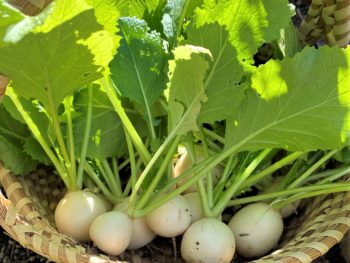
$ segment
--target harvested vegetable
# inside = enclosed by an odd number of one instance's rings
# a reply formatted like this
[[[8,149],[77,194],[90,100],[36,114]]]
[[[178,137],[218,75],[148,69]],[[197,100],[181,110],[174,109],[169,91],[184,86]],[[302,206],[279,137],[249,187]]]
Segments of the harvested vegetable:
[[[194,223],[188,228],[183,236],[181,243],[181,255],[187,262],[200,263],[230,263],[235,253],[235,239],[230,229],[227,225],[216,219],[210,218],[204,218]]]
[[[283,231],[283,221],[281,215],[270,206],[268,204],[260,203],[256,203],[247,206],[238,211],[231,219],[228,225],[232,231],[235,237],[237,251],[243,256],[249,258],[255,258],[264,255],[272,249],[277,243],[280,238]]]
[[[99,216],[92,222],[89,233],[91,239],[97,247],[106,253],[113,255],[119,255],[124,252],[127,248],[131,240],[132,234],[132,223],[128,215],[119,211],[110,211],[112,212],[105,213]]]
[[[55,210],[55,222],[57,227],[59,231],[68,235],[79,241],[90,241],[89,232],[90,226],[94,219],[103,213],[107,212],[105,205],[101,198],[94,194],[90,192],[84,191],[76,191],[74,192],[68,192],[60,201],[57,206]]]

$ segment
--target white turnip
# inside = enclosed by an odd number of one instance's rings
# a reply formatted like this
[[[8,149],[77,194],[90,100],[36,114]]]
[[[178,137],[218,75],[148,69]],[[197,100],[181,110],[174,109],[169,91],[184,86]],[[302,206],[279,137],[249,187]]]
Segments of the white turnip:
[[[89,233],[91,239],[97,247],[106,253],[112,255],[119,255],[124,252],[127,248],[131,240],[132,232],[132,223],[128,215],[122,212],[118,211],[110,211],[112,212],[105,213],[97,217],[91,224]]]
[[[255,203],[247,206],[238,211],[232,218],[228,224],[235,236],[237,252],[247,258],[253,258],[262,256],[271,250],[277,243],[283,231],[283,221],[281,215],[270,206],[264,203]]]
[[[191,160],[187,151],[185,151],[176,162],[176,163],[173,169],[173,177],[176,178],[189,169],[193,166],[193,164]],[[219,180],[224,169],[220,166],[216,166],[213,171],[213,183],[216,184]],[[201,148],[197,147],[195,148],[196,156],[196,163],[198,163],[204,160],[205,159],[204,154],[200,149]],[[184,191],[184,193],[194,192],[198,190],[197,189],[196,184],[194,184]],[[177,183],[177,187],[181,186],[182,185],[187,182],[188,178],[190,178],[194,175],[192,174],[187,177],[187,179],[179,180]],[[203,180],[203,182],[206,183],[206,178],[204,175]]]
[[[61,199],[56,208],[55,213],[55,222],[58,230],[62,233],[66,234],[79,241],[89,241],[89,229],[90,225],[95,218],[100,215],[106,212],[106,207],[103,200],[95,194],[85,191],[75,191],[73,192],[67,192],[65,196]]]
[[[142,247],[146,245],[152,241],[156,236],[156,233],[151,230],[146,221],[146,217],[142,217],[138,218],[130,218],[132,222],[132,234],[130,242],[128,246],[128,249],[137,249]],[[115,206],[114,210],[121,211],[127,214],[129,198],[126,198],[120,203]]]
[[[181,244],[181,254],[183,259],[188,262],[195,263],[230,263],[235,253],[235,239],[233,233],[227,225],[217,219],[211,218],[204,218],[192,224],[186,231],[183,236]]]
[[[191,192],[193,193],[188,193],[184,195],[189,206],[190,210],[191,219],[191,223],[193,223],[203,218],[203,215],[202,206],[197,192]]]
[[[165,237],[174,237],[183,233],[189,226],[191,222],[191,218],[190,209],[185,198],[181,195],[177,195],[169,201],[154,210],[146,215],[146,219],[147,223],[152,230],[159,235]]]

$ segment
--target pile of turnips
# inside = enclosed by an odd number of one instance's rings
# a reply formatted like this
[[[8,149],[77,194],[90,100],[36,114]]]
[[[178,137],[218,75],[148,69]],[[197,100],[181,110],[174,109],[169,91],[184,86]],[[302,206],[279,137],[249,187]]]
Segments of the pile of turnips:
[[[188,192],[174,197],[145,216],[136,218],[129,216],[128,211],[129,197],[118,203],[112,208],[103,197],[86,191],[68,192],[58,205],[56,209],[55,217],[58,230],[82,242],[91,241],[104,252],[110,255],[120,255],[126,250],[141,248],[151,242],[157,235],[170,238],[183,235],[181,243],[181,256],[188,262],[230,262],[234,256],[236,251],[241,255],[247,258],[255,258],[266,254],[277,244],[281,236],[283,228],[283,222],[282,215],[269,204],[260,202],[245,206],[233,215],[228,224],[221,221],[221,215],[215,218],[204,216],[199,194],[193,188]],[[191,168],[193,164],[185,151],[177,161],[173,170],[173,176],[177,176]],[[72,211],[79,215],[73,222],[70,220]],[[294,210],[290,209],[290,216]],[[187,161],[186,167],[182,164]]]

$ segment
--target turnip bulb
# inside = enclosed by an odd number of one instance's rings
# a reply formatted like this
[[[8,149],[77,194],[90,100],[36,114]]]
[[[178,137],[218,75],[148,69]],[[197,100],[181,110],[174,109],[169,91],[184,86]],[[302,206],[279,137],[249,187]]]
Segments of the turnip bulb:
[[[156,236],[156,233],[151,230],[146,221],[146,217],[142,217],[138,218],[130,218],[132,222],[132,234],[130,242],[128,246],[128,249],[137,249],[142,247],[146,245],[152,241]],[[126,213],[127,213],[128,209],[128,206],[129,198],[126,198],[120,203],[115,206],[114,210],[119,211]]]
[[[157,234],[163,237],[174,237],[183,233],[189,226],[191,222],[191,218],[190,209],[185,198],[180,195],[178,195],[173,198],[161,206],[146,215],[146,219],[147,223],[152,230]]]
[[[197,192],[191,192],[193,193],[188,193],[184,195],[189,206],[190,210],[191,219],[191,223],[195,222],[203,218],[203,213],[201,203]]]
[[[173,177],[175,178],[181,175],[193,166],[193,164],[186,150],[180,157],[177,161],[173,169]],[[213,171],[213,183],[216,184],[219,180],[224,169],[220,166],[216,166]],[[204,154],[197,146],[196,151],[196,162],[198,163],[204,160],[205,159]],[[193,177],[193,173],[186,178],[188,179],[179,180],[177,183],[177,187],[181,186],[189,180],[189,178]],[[194,192],[198,190],[197,189],[196,184],[194,184],[184,191],[184,193]],[[203,178],[203,182],[206,183],[206,178],[205,176],[201,178]]]
[[[98,216],[106,212],[106,207],[103,200],[100,197],[93,193],[85,191],[76,191],[72,192],[67,192],[65,196],[61,199],[56,208],[55,213],[55,222],[58,230],[62,233],[66,234],[71,237],[78,241],[86,242],[90,240],[89,235],[89,228],[93,220]]]
[[[264,203],[254,203],[256,204],[251,204],[241,209],[233,216],[228,225],[231,229],[236,239],[236,248],[238,253],[247,258],[253,258],[263,256],[275,246],[279,240],[283,230],[283,221],[281,215],[270,206]]]
[[[182,257],[186,262],[197,263],[230,263],[235,253],[235,239],[233,233],[227,225],[217,219],[211,218],[204,218],[192,224],[186,231],[183,236],[181,243],[181,253]]]
[[[89,232],[91,239],[98,248],[104,252],[111,255],[119,255],[124,252],[127,248],[131,240],[132,232],[132,222],[126,213],[118,211],[110,211],[112,212],[105,213],[97,217],[92,223]]]

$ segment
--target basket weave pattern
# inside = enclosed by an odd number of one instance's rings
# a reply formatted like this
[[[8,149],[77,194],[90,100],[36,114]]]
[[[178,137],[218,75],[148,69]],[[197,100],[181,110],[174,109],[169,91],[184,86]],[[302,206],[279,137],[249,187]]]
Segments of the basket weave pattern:
[[[307,15],[304,19],[300,27],[301,37],[305,44],[310,44],[312,45],[323,36],[326,43],[330,45],[346,46],[350,40],[350,0],[313,0]]]

